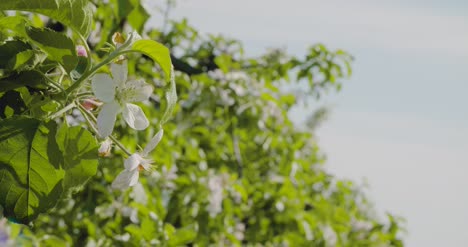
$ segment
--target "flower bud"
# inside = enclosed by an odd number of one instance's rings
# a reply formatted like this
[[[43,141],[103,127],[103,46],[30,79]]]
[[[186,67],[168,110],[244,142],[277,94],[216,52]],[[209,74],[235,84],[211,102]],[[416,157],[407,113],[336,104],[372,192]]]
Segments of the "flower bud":
[[[85,47],[81,45],[77,45],[76,47],[77,55],[79,56],[86,57],[88,56],[86,51]]]
[[[112,145],[112,141],[110,139],[106,139],[106,140],[102,142],[100,147],[98,151],[100,157],[108,157],[110,154]]]
[[[117,47],[121,45],[125,42],[125,40],[122,34],[118,32],[117,32],[113,34],[112,39],[113,42]]]
[[[92,110],[93,110],[99,106],[103,104],[99,102],[94,101],[96,100],[90,99],[86,99],[82,101],[81,104],[85,109],[89,111]]]

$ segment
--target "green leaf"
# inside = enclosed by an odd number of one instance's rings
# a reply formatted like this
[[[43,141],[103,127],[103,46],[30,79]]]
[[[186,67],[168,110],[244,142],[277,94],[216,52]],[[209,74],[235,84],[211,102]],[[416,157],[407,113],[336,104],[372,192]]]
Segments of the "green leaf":
[[[47,59],[58,62],[69,72],[73,70],[78,64],[78,59],[74,42],[67,36],[49,29],[32,27],[26,18],[19,16],[12,16],[10,17],[0,18],[0,29],[10,30],[13,35],[26,39],[30,42],[37,46],[49,56]],[[4,56],[11,55],[12,52],[7,52]],[[19,47],[16,49],[22,48],[21,52],[27,49]],[[45,58],[41,57],[42,62]],[[13,47],[13,44],[8,45]],[[16,45],[20,47],[20,44]]]
[[[44,61],[46,57],[45,54],[40,52],[41,51],[33,50],[26,50],[18,53],[8,61],[7,68],[11,70],[21,71],[24,70],[30,70],[34,68],[35,66]]]
[[[150,241],[154,236],[157,232],[156,226],[156,222],[155,222],[150,218],[144,218],[142,219],[141,228],[145,230],[141,232],[143,233],[142,234],[145,239]]]
[[[0,68],[6,68],[7,65],[10,59],[14,58],[18,53],[31,49],[31,46],[28,44],[18,40],[13,40],[9,41],[6,41],[4,44],[0,45]]]
[[[46,211],[54,206],[62,193],[63,189],[61,181],[65,173],[59,168],[60,153],[56,145],[55,140],[56,125],[53,121],[45,125],[36,119],[21,117],[15,117],[0,121],[0,204],[4,209],[4,215],[9,218],[17,222],[27,223],[34,219],[41,213]]]
[[[54,112],[59,110],[60,104],[56,101],[50,99],[49,97],[48,97],[43,98],[47,100],[45,100],[46,103],[40,106],[40,109],[44,112]]]
[[[4,92],[25,86],[29,86],[34,88],[43,89],[47,88],[47,79],[44,74],[36,70],[30,70],[26,71],[23,71],[18,74],[15,74],[5,78],[0,79],[0,92]]]
[[[48,29],[43,29],[32,27],[26,27],[26,33],[33,43],[37,45],[38,47],[49,55],[49,59],[58,62],[69,72],[73,70],[77,66],[78,62],[78,58],[76,52],[75,46],[72,40],[65,35]]]
[[[49,236],[46,238],[41,239],[40,244],[40,246],[47,247],[65,246],[68,246],[67,242],[64,240],[58,237],[54,236]]]
[[[18,40],[11,40],[6,42],[0,46],[0,78],[6,77],[10,75],[15,70],[19,71],[26,70],[31,70],[37,65],[45,59],[45,55],[37,50],[32,50],[30,45]]]
[[[4,113],[9,113],[7,109],[8,108],[12,109],[13,111],[13,115],[18,115],[22,113],[26,110],[26,106],[21,97],[20,93],[14,90],[9,91],[5,92],[0,92],[0,120],[1,118],[5,118],[9,117]]]
[[[71,74],[72,78],[76,78],[74,79],[81,77],[81,76],[85,71],[88,65],[88,60],[86,57],[80,56],[79,55],[77,65],[74,70],[73,70]]]
[[[4,215],[18,222],[27,223],[35,219],[38,215],[53,207],[60,198],[67,193],[80,187],[96,174],[98,165],[97,154],[97,142],[89,131],[79,126],[69,127],[64,123],[58,131],[55,122],[43,123],[36,119],[23,117],[14,117],[0,121],[0,204],[4,209]]]
[[[133,28],[138,32],[141,33],[145,24],[150,17],[150,16],[146,10],[139,3],[130,13],[128,16],[128,21]]]
[[[7,105],[5,108],[4,114],[6,117],[7,118],[11,117],[14,113],[15,112],[14,109]]]
[[[125,231],[129,232],[130,233],[132,237],[137,238],[137,239],[142,238],[142,233],[143,231],[138,226],[134,225],[129,225],[125,227]]]
[[[10,0],[2,0],[0,6],[0,10],[14,10],[34,12],[48,16],[68,26],[85,37],[86,37],[90,34],[92,21],[92,4],[87,0],[30,0],[26,1]]]
[[[64,177],[63,186],[65,190],[71,189],[75,190],[80,188],[93,176],[97,173],[98,161],[98,145],[96,140],[89,131],[80,126],[68,127],[65,123],[61,125],[56,137],[59,149],[63,153],[64,159],[63,168],[66,172]]]
[[[168,121],[172,114],[177,102],[177,96],[175,80],[173,73],[175,73],[172,71],[171,75],[172,77],[169,83],[165,88],[166,107],[163,115],[160,122],[160,125],[162,125]]]
[[[167,81],[169,81],[168,85],[165,88],[165,96],[167,104],[164,113],[160,122],[161,125],[168,121],[175,107],[177,100],[177,96],[176,87],[170,55],[169,51],[166,47],[159,43],[155,41],[151,40],[138,40],[133,43],[132,50],[143,53],[151,58],[160,65],[165,75]]]
[[[172,65],[169,49],[163,45],[155,41],[151,40],[138,40],[133,43],[132,50],[135,51],[140,52],[148,56],[160,65],[165,75],[166,81],[169,81],[171,77]]]
[[[114,4],[117,5],[117,8],[114,8],[115,14],[118,18],[119,21],[127,17],[129,13],[133,10],[134,7],[130,1],[131,0],[113,0]]]
[[[34,55],[34,51],[32,50],[27,50],[25,51],[24,51],[17,53],[15,57],[14,57],[8,61],[8,66],[11,70],[15,70],[19,68],[26,63],[32,59]]]
[[[173,234],[169,240],[169,246],[185,246],[190,243],[196,238],[197,234],[197,225],[193,224],[179,229]]]
[[[218,66],[224,73],[228,73],[232,65],[232,57],[226,54],[221,54],[223,55],[220,55],[215,58],[215,62]]]
[[[25,31],[25,29],[24,29],[26,25],[29,25],[29,22],[25,17],[21,16],[9,16],[5,17],[1,17],[0,20],[0,32],[6,33],[7,34],[12,33],[16,36],[24,37],[26,36]],[[1,9],[1,4],[0,7]]]

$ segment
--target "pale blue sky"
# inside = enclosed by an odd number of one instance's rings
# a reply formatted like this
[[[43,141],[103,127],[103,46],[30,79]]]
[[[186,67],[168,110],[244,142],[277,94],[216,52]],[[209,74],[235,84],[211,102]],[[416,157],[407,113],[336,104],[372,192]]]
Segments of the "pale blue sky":
[[[332,93],[314,106],[323,104],[332,106],[332,116],[318,132],[319,142],[328,156],[327,169],[338,176],[359,181],[366,179],[370,186],[369,194],[379,210],[396,213],[406,218],[409,233],[405,238],[408,247],[468,246],[468,129],[467,98],[468,81],[468,2],[462,1],[410,0],[406,1],[292,0],[288,1],[272,0],[180,0],[171,17],[187,17],[192,24],[204,33],[220,33],[242,40],[249,55],[261,54],[267,47],[286,47],[289,52],[299,55],[304,54],[307,46],[316,42],[323,42],[330,48],[342,48],[353,54],[356,58],[353,77],[344,83],[343,90],[338,94]],[[300,108],[291,115],[300,123],[303,113],[312,110]]]

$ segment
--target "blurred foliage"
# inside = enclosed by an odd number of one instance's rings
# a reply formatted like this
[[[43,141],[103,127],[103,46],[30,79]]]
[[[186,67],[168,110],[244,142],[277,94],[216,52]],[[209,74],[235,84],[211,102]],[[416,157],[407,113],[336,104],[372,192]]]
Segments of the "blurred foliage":
[[[10,223],[0,228],[0,233],[6,229],[19,246],[150,246],[402,246],[401,220],[389,214],[386,219],[379,219],[359,186],[349,181],[335,178],[323,169],[324,158],[315,140],[312,121],[309,129],[301,130],[292,123],[287,113],[302,99],[296,95],[281,89],[285,84],[296,85],[302,81],[308,82],[307,96],[317,97],[333,89],[340,89],[342,80],[351,74],[351,56],[341,50],[333,51],[321,44],[313,45],[303,58],[294,57],[279,49],[267,51],[264,55],[253,58],[244,56],[241,42],[224,37],[202,34],[185,20],[164,20],[165,24],[147,22],[151,14],[166,17],[165,8],[174,6],[173,2],[156,6],[161,12],[136,0],[109,0],[108,4],[95,0],[94,27],[88,42],[96,53],[92,54],[96,59],[103,55],[100,51],[110,39],[114,32],[134,29],[170,48],[176,73],[177,90],[180,100],[173,117],[165,126],[165,137],[152,155],[156,165],[154,171],[141,174],[140,184],[127,192],[113,191],[109,186],[123,166],[124,153],[116,148],[111,157],[101,159],[97,175],[78,193],[64,200],[51,212],[40,216],[31,228]],[[147,56],[137,60],[129,60],[129,73],[163,87],[163,74]],[[151,130],[136,132],[122,127],[115,127],[120,140],[129,147],[148,142],[152,135]],[[164,109],[162,94],[154,98],[143,108],[152,123],[157,123]],[[317,113],[316,120],[323,118],[324,111]],[[52,20],[43,25],[57,25]]]

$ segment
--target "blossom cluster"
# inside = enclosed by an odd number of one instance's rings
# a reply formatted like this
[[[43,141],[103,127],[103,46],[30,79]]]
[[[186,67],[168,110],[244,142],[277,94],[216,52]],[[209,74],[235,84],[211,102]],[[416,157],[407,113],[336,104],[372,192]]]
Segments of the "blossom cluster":
[[[99,155],[103,157],[110,155],[112,142],[109,138],[113,131],[119,113],[130,128],[137,130],[144,130],[149,126],[149,122],[141,107],[133,103],[147,101],[153,93],[153,87],[142,79],[132,80],[128,79],[128,67],[127,62],[124,57],[120,56],[115,62],[110,65],[111,75],[104,73],[98,73],[91,78],[91,86],[94,96],[98,101],[94,103],[99,106],[99,112],[97,118],[97,131],[100,138],[104,139],[99,150]],[[155,148],[162,138],[163,134],[162,128],[150,141],[146,147],[140,152],[132,153],[128,158],[124,160],[124,170],[117,177],[112,184],[112,188],[123,190],[136,185],[138,181],[140,171],[149,170],[153,161],[148,158],[151,151]],[[112,37],[117,48],[122,47],[125,41],[119,33]],[[129,36],[130,42],[140,39],[138,33],[131,33]]]

